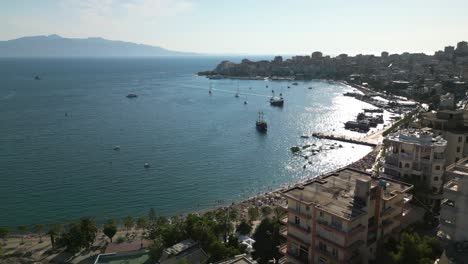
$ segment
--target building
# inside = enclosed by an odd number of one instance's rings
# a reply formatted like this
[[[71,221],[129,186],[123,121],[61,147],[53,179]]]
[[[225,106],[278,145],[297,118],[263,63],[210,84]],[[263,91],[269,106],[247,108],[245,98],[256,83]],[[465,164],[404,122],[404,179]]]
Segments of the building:
[[[160,259],[158,263],[165,264],[175,264],[185,262],[188,264],[194,264],[205,263],[208,259],[208,255],[200,247],[198,243],[190,239],[187,239],[176,244],[164,250]]]
[[[445,255],[452,261],[448,261],[445,263],[465,263],[468,258],[468,251],[463,250],[463,246],[468,240],[468,222],[465,220],[468,219],[468,157],[467,157],[447,167],[445,174],[447,182],[444,186],[444,198],[441,206],[440,219],[440,224],[438,236],[446,240],[445,247]]]
[[[415,183],[424,187],[423,195],[420,197],[426,205],[434,206],[436,202],[440,201],[443,181],[443,176],[445,164],[445,150],[448,142],[440,136],[434,137],[434,134],[428,129],[406,129],[390,135],[384,140],[385,148],[386,146],[384,169],[385,176]]]
[[[464,110],[439,110],[441,111],[422,113],[420,119],[421,127],[427,127],[432,128],[433,133],[441,136],[447,140],[447,145],[445,155],[446,160],[445,165],[450,165],[468,155],[468,124],[466,123]]]
[[[257,262],[251,258],[246,255],[247,254],[241,254],[243,255],[238,255],[230,259],[225,260],[213,263],[216,264],[257,264]]]
[[[447,167],[445,175],[447,182],[444,186],[444,192],[440,215],[441,220],[440,223],[441,224],[440,229],[446,236],[449,240],[456,241],[467,241],[468,239],[468,220],[468,157]]]
[[[454,110],[455,106],[455,99],[454,95],[450,93],[446,93],[446,94],[440,96],[440,98],[439,109],[444,110]]]
[[[381,178],[373,178],[367,173],[349,168],[344,168],[287,190],[282,193],[288,202],[287,210],[288,214],[282,221],[285,226],[280,233],[287,238],[287,243],[280,247],[280,252],[285,256],[279,262],[288,263],[367,263],[371,260],[375,259],[384,241],[392,235],[398,235],[405,206],[411,197],[406,194],[413,186],[393,179]]]

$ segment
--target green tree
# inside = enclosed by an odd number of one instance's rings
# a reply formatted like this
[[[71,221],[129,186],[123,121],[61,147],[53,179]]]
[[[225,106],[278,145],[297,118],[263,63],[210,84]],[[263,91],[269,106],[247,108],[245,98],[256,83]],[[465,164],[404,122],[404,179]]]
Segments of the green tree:
[[[134,220],[130,215],[126,217],[123,220],[124,227],[126,228],[127,232],[128,235],[129,231],[129,230],[133,228],[134,224]]]
[[[10,229],[6,227],[0,227],[0,239],[4,240],[4,244],[6,244],[6,240],[10,232]]]
[[[139,217],[136,222],[136,224],[137,228],[141,229],[146,230],[148,226],[148,219],[145,217]]]
[[[390,253],[391,260],[396,264],[410,263],[421,264],[425,264],[434,263],[434,259],[436,259],[442,253],[442,249],[439,243],[436,238],[425,236],[421,238],[417,233],[403,233],[397,248],[396,252]]]
[[[279,233],[279,223],[276,218],[272,219],[266,218],[261,221],[261,222],[255,231],[253,238],[256,241],[253,245],[254,251],[252,255],[261,264],[266,263],[273,258],[278,259],[281,257],[278,251],[278,247],[281,243],[282,240]]]
[[[17,227],[17,229],[21,236],[21,244],[24,244],[24,237],[27,231],[28,231],[28,227],[25,225],[21,225]]]
[[[252,230],[252,226],[245,220],[243,219],[237,227],[236,230],[239,234],[244,235],[249,235]]]
[[[103,233],[109,238],[111,243],[114,236],[117,232],[117,227],[114,220],[110,220],[104,225],[103,229]]]
[[[157,219],[156,212],[154,208],[150,208],[148,215],[148,217],[150,225],[154,224],[155,223]]]
[[[82,218],[79,223],[74,223],[70,224],[68,230],[63,234],[61,238],[63,243],[66,247],[69,252],[75,253],[79,251],[83,248],[88,248],[94,243],[96,236],[97,228],[96,224],[94,220],[90,218]]]
[[[51,236],[50,237],[52,248],[54,249],[56,245],[56,241],[58,236],[60,235],[63,230],[63,226],[59,224],[55,224],[51,226],[50,227],[48,231],[47,230],[47,235]]]
[[[271,207],[267,206],[265,206],[261,208],[261,210],[263,217],[268,217],[272,212],[273,211]]]
[[[44,229],[44,225],[42,224],[36,224],[33,228],[33,232],[39,236],[39,243],[40,243],[44,242],[42,240],[43,231]]]
[[[156,239],[149,247],[149,254],[151,259],[153,263],[157,263],[161,257],[164,249],[164,245],[163,244],[160,240]]]
[[[249,220],[251,223],[256,220],[258,219],[259,215],[259,213],[258,208],[254,207],[250,207],[248,210],[248,216]]]

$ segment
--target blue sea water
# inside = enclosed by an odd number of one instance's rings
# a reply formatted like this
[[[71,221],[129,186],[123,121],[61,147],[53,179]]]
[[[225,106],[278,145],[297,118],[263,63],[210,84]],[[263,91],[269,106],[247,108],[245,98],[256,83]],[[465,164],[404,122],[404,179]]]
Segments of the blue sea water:
[[[341,94],[352,89],[340,84],[323,81],[300,82],[296,87],[289,82],[210,80],[197,76],[195,72],[212,69],[224,58],[201,57],[197,58],[107,59],[0,59],[0,226],[6,225],[62,223],[75,220],[83,216],[93,216],[99,221],[112,217],[121,218],[127,215],[144,215],[153,206],[160,215],[175,215],[213,207],[221,203],[226,204],[333,170],[357,160],[370,151],[369,147],[341,143],[344,147],[322,152],[308,159],[313,163],[302,169],[308,160],[291,154],[290,147],[297,145],[330,143],[312,138],[302,139],[300,135],[333,130],[337,133],[355,136],[358,134],[344,130],[343,123],[355,117],[367,104]],[[257,132],[254,126],[258,111],[263,111],[268,124],[268,133],[264,135]],[[271,107],[268,102],[273,90],[285,96],[284,108]],[[126,98],[127,93],[136,93],[139,97],[132,99]],[[238,98],[233,97],[238,86],[242,95]],[[213,88],[212,96],[207,93],[210,84]],[[145,162],[151,164],[150,168],[144,169]],[[37,74],[42,80],[33,80]],[[117,144],[121,150],[112,150]]]

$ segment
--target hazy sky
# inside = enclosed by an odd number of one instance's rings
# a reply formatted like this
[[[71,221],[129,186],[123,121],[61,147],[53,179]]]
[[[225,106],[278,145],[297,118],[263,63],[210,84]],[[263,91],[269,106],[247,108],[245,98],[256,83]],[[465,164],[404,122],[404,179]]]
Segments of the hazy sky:
[[[230,1],[216,0],[40,0],[0,0],[0,41],[24,36],[58,34],[64,37],[99,37],[155,45],[175,50],[208,53],[290,54],[308,54],[316,50],[320,50],[327,54],[336,55],[340,53],[380,53],[383,49],[392,52],[425,52],[430,53],[447,45],[454,45],[461,40],[468,40],[468,0],[462,0],[289,0],[234,0]]]

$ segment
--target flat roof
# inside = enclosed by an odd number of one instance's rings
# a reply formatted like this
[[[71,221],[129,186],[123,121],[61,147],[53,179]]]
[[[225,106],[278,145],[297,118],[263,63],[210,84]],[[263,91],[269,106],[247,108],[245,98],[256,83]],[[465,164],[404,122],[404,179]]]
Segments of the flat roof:
[[[304,203],[313,205],[321,209],[330,213],[349,220],[352,220],[364,214],[365,206],[362,200],[354,195],[357,180],[370,183],[370,190],[380,184],[385,183],[386,187],[383,198],[388,199],[393,198],[399,192],[405,192],[411,189],[413,185],[382,177],[374,178],[368,173],[350,168],[344,168],[302,184],[298,185],[283,192],[284,196]]]

